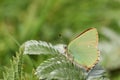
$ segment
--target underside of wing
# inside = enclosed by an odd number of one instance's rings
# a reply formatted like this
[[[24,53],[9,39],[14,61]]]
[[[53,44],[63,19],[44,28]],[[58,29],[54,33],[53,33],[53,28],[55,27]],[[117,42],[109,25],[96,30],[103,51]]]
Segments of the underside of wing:
[[[77,38],[70,42],[70,44],[68,46],[68,54],[69,54],[74,58],[74,62],[84,67],[88,68],[92,68],[98,61],[99,56],[98,49],[98,34],[96,29],[94,28],[90,28],[92,29],[89,29],[80,34]]]

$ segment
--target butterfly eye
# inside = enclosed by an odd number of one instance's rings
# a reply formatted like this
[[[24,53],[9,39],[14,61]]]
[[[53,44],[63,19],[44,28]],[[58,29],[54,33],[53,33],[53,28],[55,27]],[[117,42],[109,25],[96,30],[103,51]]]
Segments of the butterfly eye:
[[[66,50],[67,49],[67,45],[64,45],[64,49]]]

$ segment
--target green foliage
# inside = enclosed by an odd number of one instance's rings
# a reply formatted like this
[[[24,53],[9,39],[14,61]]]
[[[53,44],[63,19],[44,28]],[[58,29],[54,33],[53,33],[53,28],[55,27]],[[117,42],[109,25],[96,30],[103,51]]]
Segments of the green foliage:
[[[10,64],[11,62],[10,67],[6,68],[8,67],[5,67],[5,73],[3,74],[4,80],[22,80],[22,54],[21,53],[17,53],[16,57],[13,57],[13,60],[11,60]]]
[[[99,30],[100,38],[100,49],[102,57],[102,62],[105,67],[110,73],[111,79],[114,80],[119,80],[120,68],[120,63],[118,62],[120,53],[119,45],[120,23],[120,5],[119,7],[120,1],[118,0],[0,0],[0,73],[2,73],[4,69],[3,67],[5,66],[9,66],[10,65],[10,61],[9,60],[15,55],[15,51],[18,51],[19,46],[17,45],[20,44],[20,45],[27,40],[33,39],[40,40],[46,40],[51,42],[55,44],[58,42],[61,43],[68,43],[72,37],[77,35],[83,30],[90,27],[95,27]],[[33,56],[32,59],[34,62],[39,61],[39,63],[48,58],[50,56],[43,56],[41,57],[35,56],[35,59]],[[105,36],[109,33],[105,31],[103,27],[106,27],[111,30],[110,34],[112,33],[112,36]],[[33,64],[28,59],[28,63],[31,68]],[[60,40],[58,34],[62,34],[62,38]],[[0,74],[0,78],[2,78],[2,74]],[[28,67],[26,70],[30,70]],[[113,34],[114,32],[115,34],[114,36]],[[30,76],[29,74],[25,74]],[[115,63],[114,65],[112,64]],[[117,75],[112,75],[115,74]]]
[[[3,80],[37,80],[37,79],[34,75],[34,73],[29,74],[26,72],[25,72],[23,68],[24,68],[23,65],[24,65],[23,60],[23,54],[24,53],[20,52],[24,50],[20,50],[18,54],[17,52],[15,57],[13,57],[13,58],[10,63],[11,63],[9,67],[5,67],[5,70],[3,74]]]
[[[40,42],[33,40],[35,41],[29,41],[24,44],[24,54],[39,55],[43,54],[46,55],[52,55],[52,57],[46,60],[42,63],[38,67],[36,71],[36,75],[40,78],[38,79],[49,79],[47,80],[56,79],[64,80],[71,79],[80,79],[80,80],[84,78],[80,75],[81,73],[82,72],[78,69],[80,68],[78,68],[65,58],[66,57],[62,55],[64,54],[59,53],[58,50],[55,49],[53,45],[52,47],[52,45],[45,42],[39,41]]]
[[[6,66],[5,71],[3,74],[4,76],[3,80],[32,80],[36,80],[38,79],[34,77],[34,74],[41,80],[41,79],[50,80],[56,79],[59,80],[91,80],[95,79],[104,80],[110,80],[103,75],[105,72],[101,67],[97,65],[92,69],[88,72],[83,69],[85,68],[79,67],[68,59],[65,55],[66,54],[61,53],[56,47],[52,46],[52,44],[41,41],[30,40],[32,41],[28,41],[21,46],[20,49],[19,53],[16,54],[16,57],[13,57],[13,59],[9,68],[7,68]],[[35,72],[36,73],[32,73],[30,77],[30,73],[28,76],[27,73],[23,70],[24,66],[23,68],[24,62],[23,64],[24,58],[23,60],[25,54],[34,55],[41,55],[42,57],[42,54],[47,55],[52,55],[51,57],[41,63],[37,68]]]
[[[81,66],[81,68],[79,67],[75,64],[70,61],[65,55],[65,54],[62,53],[56,48],[49,43],[49,44],[45,42],[32,40],[30,41],[28,41],[21,47],[25,49],[24,50],[23,54],[35,55],[39,55],[43,56],[41,54],[47,55],[51,55],[53,56],[48,59],[42,62],[37,68],[35,73],[38,77],[40,79],[45,79],[49,80],[53,79],[62,80],[91,80],[95,78],[98,79],[104,80],[105,79],[101,76],[103,75],[105,71],[101,68],[98,66],[94,67],[90,72],[86,72]]]

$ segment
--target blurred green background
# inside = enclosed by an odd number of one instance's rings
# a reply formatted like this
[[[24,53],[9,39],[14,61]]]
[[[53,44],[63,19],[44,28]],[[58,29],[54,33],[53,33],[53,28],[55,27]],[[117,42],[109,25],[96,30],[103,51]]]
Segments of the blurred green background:
[[[88,28],[93,27],[97,28],[99,33],[99,47],[101,54],[101,62],[102,64],[109,73],[109,76],[111,80],[120,80],[120,28],[120,0],[0,0],[0,78],[2,78],[2,74],[4,70],[4,66],[8,66],[9,68],[10,60],[15,54],[15,53],[19,48],[19,44],[22,45],[25,41],[33,39],[37,40],[41,40],[53,43],[54,44],[62,43],[64,44],[68,44],[70,40],[71,40],[82,31]],[[43,57],[38,59],[42,61]],[[29,64],[31,63],[30,61]]]

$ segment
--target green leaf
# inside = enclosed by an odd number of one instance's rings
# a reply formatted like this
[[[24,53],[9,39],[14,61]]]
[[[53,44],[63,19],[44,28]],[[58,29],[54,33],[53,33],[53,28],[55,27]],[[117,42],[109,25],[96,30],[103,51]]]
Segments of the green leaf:
[[[106,72],[101,66],[97,64],[98,65],[94,65],[96,66],[88,72],[87,76],[87,80],[95,80],[93,79],[98,80],[110,80],[106,77],[108,76],[105,76]]]
[[[26,54],[32,55],[33,54],[35,55],[39,55],[43,56],[40,54],[50,55],[48,54],[53,55],[55,55],[41,63],[37,68],[35,73],[38,77],[40,79],[45,79],[49,80],[53,79],[68,80],[74,80],[78,79],[81,80],[85,77],[84,76],[82,72],[82,69],[73,64],[72,62],[67,59],[65,55],[61,54],[61,51],[59,51],[59,48],[55,46],[53,46],[49,43],[41,41],[37,41],[33,40],[25,42],[25,44],[23,44],[24,48],[23,46],[24,50],[23,53]]]
[[[21,80],[22,78],[22,55],[19,53],[17,53],[15,58],[14,56],[12,61],[11,59],[11,63],[10,61],[11,65],[9,67],[5,67],[5,72],[3,74],[4,80]]]
[[[65,56],[61,55],[59,55],[55,57],[47,60],[40,64],[36,70],[36,73],[35,73],[39,78],[40,79],[45,79],[49,80],[53,79],[64,80],[75,80],[79,79],[80,80],[84,79],[84,75],[83,74],[82,69],[78,68],[77,66],[73,64],[69,61],[67,60]]]
[[[46,55],[50,54],[54,54],[53,55],[58,52],[57,49],[55,49],[52,45],[52,44],[42,41],[30,40],[32,41],[28,41],[24,43],[22,47],[24,46],[24,50],[23,54],[32,54],[36,55],[40,54],[38,55],[43,54],[48,54]]]

